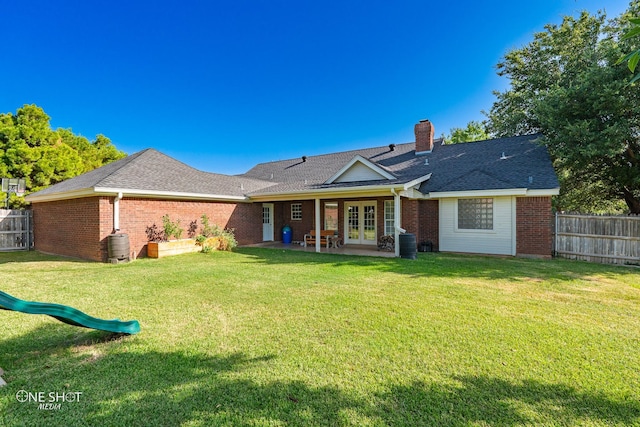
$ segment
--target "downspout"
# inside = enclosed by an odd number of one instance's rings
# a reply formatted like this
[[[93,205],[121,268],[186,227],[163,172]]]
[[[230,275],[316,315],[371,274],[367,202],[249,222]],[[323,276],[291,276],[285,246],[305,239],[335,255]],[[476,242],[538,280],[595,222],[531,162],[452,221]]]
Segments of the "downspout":
[[[400,256],[400,252],[399,237],[400,233],[404,233],[407,231],[401,227],[401,197],[393,187],[390,192],[394,195],[394,244],[395,256],[398,257]]]
[[[123,198],[123,194],[122,192],[118,192],[114,199],[113,218],[113,223],[114,233],[118,232],[120,230],[119,219],[120,214],[119,211],[119,201]]]
[[[316,233],[315,246],[315,250],[317,253],[321,252],[321,227],[320,220],[321,216],[320,211],[321,213],[320,206],[320,199],[316,197],[315,202],[315,227]]]

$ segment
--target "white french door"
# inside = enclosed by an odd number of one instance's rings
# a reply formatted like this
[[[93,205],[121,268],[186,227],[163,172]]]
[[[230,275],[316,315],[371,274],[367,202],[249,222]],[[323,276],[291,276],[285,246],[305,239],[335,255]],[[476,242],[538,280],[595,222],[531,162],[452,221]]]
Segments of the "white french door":
[[[345,244],[369,244],[374,245],[377,243],[376,228],[376,201],[368,201],[364,202],[345,202]]]
[[[273,212],[274,208],[274,204],[270,203],[263,203],[263,241],[274,241],[274,217]]]

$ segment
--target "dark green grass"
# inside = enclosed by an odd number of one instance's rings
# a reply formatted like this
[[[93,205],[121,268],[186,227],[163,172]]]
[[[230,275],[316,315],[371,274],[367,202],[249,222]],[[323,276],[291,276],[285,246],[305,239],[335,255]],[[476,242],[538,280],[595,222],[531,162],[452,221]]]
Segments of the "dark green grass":
[[[229,253],[194,254],[115,265],[80,262],[32,253],[0,254],[0,289],[22,299],[68,304],[96,317],[140,320],[141,334],[125,337],[69,326],[48,317],[1,311],[0,360],[8,385],[0,389],[0,425],[98,425],[121,426],[141,425],[192,426],[227,425],[374,425],[501,426],[524,425],[640,425],[640,270],[566,261],[544,261],[421,253],[418,260],[355,257],[245,248]],[[38,409],[38,402],[19,403],[15,394],[19,391],[82,393],[79,401],[63,403],[58,410]]]

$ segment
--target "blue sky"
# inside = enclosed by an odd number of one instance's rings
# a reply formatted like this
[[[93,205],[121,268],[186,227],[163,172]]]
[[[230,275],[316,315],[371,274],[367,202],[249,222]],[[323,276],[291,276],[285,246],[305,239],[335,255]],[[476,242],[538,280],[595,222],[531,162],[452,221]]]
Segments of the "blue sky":
[[[504,54],[527,43],[547,23],[560,23],[563,16],[604,9],[611,18],[627,9],[628,0],[538,0],[534,2],[496,1],[292,1],[272,0],[196,1],[38,1],[2,3],[1,18],[0,112],[14,112],[24,104],[39,104],[52,118],[52,127],[68,128],[91,139],[102,132],[120,149],[130,154],[151,146],[201,170],[231,174],[243,173],[256,163],[345,150],[413,141],[413,125],[421,119],[431,119],[438,135],[484,117],[480,111],[489,110],[494,99],[491,91],[507,88],[507,80],[496,75],[496,65]]]

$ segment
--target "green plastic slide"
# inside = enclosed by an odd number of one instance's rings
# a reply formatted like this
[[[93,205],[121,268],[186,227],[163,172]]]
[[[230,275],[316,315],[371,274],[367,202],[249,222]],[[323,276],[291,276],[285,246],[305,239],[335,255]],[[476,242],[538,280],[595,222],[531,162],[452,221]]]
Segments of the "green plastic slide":
[[[130,334],[137,334],[140,330],[140,326],[137,320],[125,321],[121,321],[117,319],[111,320],[105,320],[92,317],[74,308],[58,304],[24,301],[0,291],[0,309],[10,310],[30,314],[42,314],[51,316],[62,322],[75,326],[89,328],[117,333]]]

